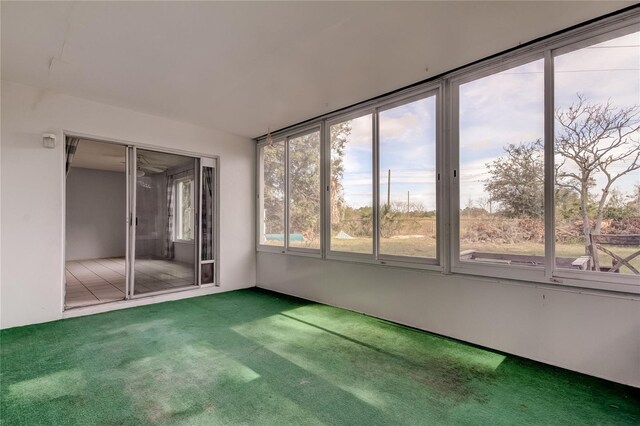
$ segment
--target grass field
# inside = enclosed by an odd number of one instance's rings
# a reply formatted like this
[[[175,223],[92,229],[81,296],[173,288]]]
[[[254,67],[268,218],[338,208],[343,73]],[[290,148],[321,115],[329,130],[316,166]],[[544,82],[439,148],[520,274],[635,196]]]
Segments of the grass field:
[[[400,238],[384,238],[380,240],[381,253],[409,256],[436,258],[436,243],[433,237]],[[497,244],[484,242],[480,243],[462,243],[460,250],[476,250],[482,252],[544,256],[544,245],[531,243]],[[360,253],[372,253],[372,240],[365,238],[356,238],[352,239],[333,239],[331,250]],[[584,255],[584,247],[580,244],[556,244],[556,256],[561,257],[573,257],[577,258]],[[625,257],[635,252],[639,248],[629,247],[611,247],[612,251],[620,256]],[[602,266],[611,266],[611,257],[601,252],[600,261]],[[640,271],[640,256],[630,262]],[[623,267],[621,273],[626,274],[633,274],[630,269]]]
[[[436,241],[434,236],[407,235],[380,239],[380,254],[429,258],[436,258]],[[462,241],[460,247],[460,251],[471,250],[476,250],[480,252],[537,256],[544,256],[544,244],[527,242],[512,243],[466,242]],[[333,238],[331,242],[331,251],[371,254],[373,250],[372,238],[361,238],[355,237],[351,239],[339,239]],[[556,257],[573,257],[577,258],[584,255],[584,245],[577,243],[556,243]],[[630,247],[614,246],[609,249],[623,258],[630,255],[639,249],[638,247]],[[612,258],[604,253],[599,253],[599,257],[601,266],[611,266]],[[636,269],[640,270],[640,255],[630,262]],[[625,267],[621,268],[621,274],[634,274],[629,268]],[[275,246],[280,246],[282,242],[273,242]],[[311,245],[319,248],[319,242]]]

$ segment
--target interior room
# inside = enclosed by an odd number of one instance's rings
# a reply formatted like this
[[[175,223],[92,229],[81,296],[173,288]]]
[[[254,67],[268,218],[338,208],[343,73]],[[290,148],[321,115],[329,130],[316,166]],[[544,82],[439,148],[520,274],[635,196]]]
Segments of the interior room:
[[[195,230],[196,208],[196,158],[141,149],[136,150],[135,175],[131,174],[135,192],[135,214],[129,215],[135,223],[135,245],[131,246],[133,268],[128,268],[127,255],[127,195],[128,191],[127,148],[123,145],[69,137],[66,143],[72,155],[67,155],[66,195],[65,307],[69,308],[85,306],[126,299],[128,274],[136,284],[130,294],[135,295],[195,286],[197,250]]]
[[[66,177],[65,270],[65,306],[69,308],[125,299],[125,274],[124,261],[126,253],[126,226],[123,220],[126,213],[126,149],[118,145],[86,140],[77,140],[74,155],[68,166]]]
[[[25,2],[1,1],[0,174],[0,423],[13,425],[160,424],[336,424],[409,425],[454,424],[640,424],[640,5],[629,1],[293,2]]]

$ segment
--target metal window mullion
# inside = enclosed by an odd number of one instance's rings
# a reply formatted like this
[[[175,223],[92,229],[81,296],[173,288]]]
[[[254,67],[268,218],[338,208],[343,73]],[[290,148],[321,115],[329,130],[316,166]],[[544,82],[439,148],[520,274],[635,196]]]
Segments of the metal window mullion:
[[[544,55],[544,174],[544,217],[545,221],[544,225],[545,233],[545,277],[551,279],[555,268],[555,206],[554,193],[555,189],[554,146],[555,135],[554,134],[554,69],[553,58],[551,50],[547,50]]]
[[[449,145],[449,125],[448,114],[446,114],[446,108],[449,104],[448,99],[448,92],[445,82],[441,86],[437,99],[436,122],[438,127],[436,134],[436,208],[437,231],[436,240],[438,258],[438,264],[443,268],[443,272],[447,274],[450,270],[450,256],[449,207],[445,201],[445,196],[449,191],[449,181],[444,177],[448,176]]]
[[[331,204],[332,202],[330,188],[332,172],[331,169],[331,134],[330,129],[331,123],[325,121],[322,126],[323,132],[321,135],[321,159],[322,169],[324,172],[324,176],[321,180],[321,194],[324,194],[324,198],[321,201],[321,209],[324,213],[324,219],[322,222],[321,236],[322,246],[321,248],[323,260],[327,258],[327,254],[331,249],[331,231],[332,227],[331,218]]]
[[[130,248],[129,257],[126,261],[129,272],[129,292],[126,296],[127,300],[133,298],[135,293],[135,264],[136,242],[136,235],[137,195],[137,148],[133,145],[129,150],[131,158],[129,172],[130,179],[129,180],[131,200],[130,206],[129,219],[130,225],[129,229],[130,235]]]
[[[199,174],[197,179],[194,179],[194,185],[197,181],[198,193],[198,199],[196,203],[193,203],[198,207],[194,213],[194,220],[196,220],[197,226],[197,235],[194,235],[194,239],[196,244],[196,253],[197,259],[196,278],[195,282],[200,288],[202,284],[201,280],[202,274],[202,216],[203,208],[206,208],[202,202],[203,168],[202,159],[197,159]],[[211,240],[212,246],[213,244],[213,240]]]
[[[215,191],[212,197],[213,206],[212,213],[214,216],[212,221],[213,223],[212,232],[214,233],[212,241],[212,247],[213,251],[212,256],[214,263],[214,286],[220,286],[220,252],[221,254],[220,245],[220,179],[221,173],[220,168],[221,166],[219,157],[213,160],[214,167],[213,176],[215,180],[212,190]]]
[[[130,281],[131,277],[129,267],[129,259],[131,255],[130,245],[131,243],[131,187],[131,147],[126,146],[125,149],[125,194],[126,201],[125,214],[126,231],[125,240],[126,240],[125,247],[125,299],[129,299],[130,287]]]
[[[284,163],[285,171],[284,175],[285,185],[285,195],[284,206],[285,210],[284,219],[284,230],[285,234],[284,239],[284,251],[287,252],[289,251],[289,237],[290,233],[289,226],[289,218],[290,214],[289,203],[290,199],[289,190],[290,183],[289,160],[289,145],[290,137],[286,137],[284,141],[284,147],[285,151],[284,156]]]
[[[459,84],[449,81],[449,150],[450,154],[448,182],[451,196],[449,205],[450,235],[450,268],[453,272],[459,264],[460,240],[460,225],[459,204],[460,204],[459,171]]]
[[[264,176],[263,157],[264,145],[258,145],[256,151],[256,162],[255,166],[256,174],[256,192],[255,196],[256,204],[256,233],[255,237],[256,249],[258,249],[262,243],[263,226],[264,208],[264,199],[263,195],[264,191],[264,183],[263,174]]]
[[[327,176],[327,162],[330,162],[330,158],[327,158],[326,151],[328,147],[330,150],[330,143],[328,143],[325,128],[325,124],[323,121],[318,131],[319,131],[319,140],[320,146],[318,147],[320,159],[319,158],[320,166],[319,192],[320,198],[319,212],[320,218],[319,222],[320,228],[320,255],[323,259],[325,258],[327,246],[326,242],[327,238],[325,234],[330,233],[326,225],[327,217],[326,211],[328,195],[323,189],[327,180],[331,178]]]
[[[379,210],[380,206],[379,199],[380,166],[379,157],[379,111],[377,107],[372,114],[372,166],[373,206],[372,212],[373,220],[373,257],[374,261],[379,261],[379,242],[380,238],[379,219]]]

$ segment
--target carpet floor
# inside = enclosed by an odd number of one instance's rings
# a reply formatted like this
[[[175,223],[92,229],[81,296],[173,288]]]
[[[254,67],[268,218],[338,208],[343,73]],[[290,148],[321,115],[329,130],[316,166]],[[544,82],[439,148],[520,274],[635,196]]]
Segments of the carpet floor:
[[[255,289],[250,289],[153,305],[1,331],[0,421],[7,425],[133,425],[158,424],[211,425],[219,424],[294,425],[431,425],[444,424],[477,425],[569,425],[640,424],[640,390],[474,346],[341,309]]]

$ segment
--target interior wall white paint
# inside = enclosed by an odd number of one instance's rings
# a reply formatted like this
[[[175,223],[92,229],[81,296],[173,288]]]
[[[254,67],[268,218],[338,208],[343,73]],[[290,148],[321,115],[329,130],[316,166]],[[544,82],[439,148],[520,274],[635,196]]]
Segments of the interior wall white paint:
[[[126,173],[96,170],[72,167],[66,179],[66,260],[75,260],[125,256],[126,250]]]
[[[175,242],[174,251],[174,257],[175,261],[185,263],[193,264],[195,256],[195,248],[193,242]]]
[[[583,292],[508,281],[412,270],[382,266],[323,260],[299,256],[259,252],[257,258],[257,286],[364,313],[498,350],[614,381],[640,387],[640,298]]]
[[[63,130],[99,137],[220,156],[220,246],[220,287],[215,291],[224,291],[253,286],[255,282],[254,215],[254,172],[255,142],[210,129],[19,84],[3,81],[1,103],[1,240],[0,327],[4,328],[62,318],[64,265],[63,258],[64,231],[63,226]],[[55,149],[42,148],[42,132],[54,132],[59,143]]]

